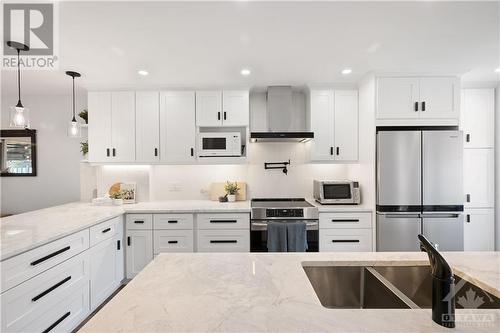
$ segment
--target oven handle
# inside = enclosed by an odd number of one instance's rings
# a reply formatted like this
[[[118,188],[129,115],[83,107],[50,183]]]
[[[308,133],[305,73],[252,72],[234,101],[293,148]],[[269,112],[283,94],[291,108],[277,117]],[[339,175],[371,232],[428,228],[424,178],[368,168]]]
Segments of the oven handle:
[[[268,221],[263,220],[265,221],[251,221],[251,230],[254,231],[263,231],[267,230],[267,225]],[[318,220],[314,220],[312,221],[305,221],[306,223],[306,230],[319,230],[319,222]],[[290,222],[293,222],[302,221],[304,220],[290,220]],[[287,222],[282,222],[285,223]]]

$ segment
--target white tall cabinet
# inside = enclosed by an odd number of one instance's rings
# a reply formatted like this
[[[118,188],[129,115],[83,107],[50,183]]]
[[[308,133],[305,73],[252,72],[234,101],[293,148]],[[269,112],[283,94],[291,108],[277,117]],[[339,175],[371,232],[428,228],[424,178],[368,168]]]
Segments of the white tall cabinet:
[[[494,251],[494,143],[494,89],[463,89],[461,99],[461,128],[464,133],[464,193],[465,200],[464,250],[469,251]]]
[[[311,160],[316,161],[354,161],[358,160],[358,92],[355,90],[336,90],[326,89],[324,90],[311,90],[309,97],[309,108],[311,129],[314,133],[314,138],[311,144]]]

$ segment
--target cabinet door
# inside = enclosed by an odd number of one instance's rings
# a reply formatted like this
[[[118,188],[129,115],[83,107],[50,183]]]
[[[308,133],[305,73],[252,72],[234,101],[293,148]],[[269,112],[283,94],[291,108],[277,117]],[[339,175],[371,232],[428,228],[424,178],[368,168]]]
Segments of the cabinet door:
[[[222,126],[222,91],[196,91],[196,126]]]
[[[111,92],[88,92],[88,99],[89,125],[88,131],[89,147],[89,162],[105,162],[110,160],[111,156]]]
[[[112,132],[112,162],[135,162],[135,92],[113,92],[111,105],[112,109],[111,134]]]
[[[232,91],[225,90],[223,93],[223,126],[248,126],[249,122],[249,92],[236,90]]]
[[[161,99],[160,126],[161,147],[162,153],[161,160],[169,162],[191,162],[195,160],[195,142],[196,138],[195,121],[195,93],[189,91],[185,92],[161,92]]]
[[[464,231],[464,251],[494,251],[494,209],[466,209],[464,212],[465,216]]]
[[[461,113],[461,126],[464,133],[464,148],[494,148],[494,126],[495,106],[494,89],[463,89],[461,94],[462,98]]]
[[[136,160],[139,162],[155,162],[160,160],[160,154],[160,101],[159,92],[136,92]]]
[[[117,232],[114,238],[115,244],[116,257],[115,264],[115,282],[119,286],[125,277],[125,266],[124,243],[124,224],[122,218],[117,227]]]
[[[377,119],[414,119],[419,118],[419,113],[414,104],[420,100],[418,95],[419,91],[419,78],[394,78],[379,78],[377,81]]]
[[[90,277],[91,311],[95,310],[107,297],[111,295],[118,285],[116,282],[116,260],[117,256],[115,238],[110,238],[96,245],[90,249]]]
[[[459,89],[458,79],[451,77],[433,77],[429,78],[421,78],[419,87],[420,93],[420,118],[445,118],[447,119],[454,118],[458,119]]]
[[[131,279],[137,275],[153,258],[153,234],[152,230],[127,230],[126,262],[127,278]]]
[[[464,149],[464,177],[465,207],[474,208],[490,208],[494,207],[494,149]]]
[[[333,150],[334,132],[333,134],[334,122],[334,94],[332,90],[313,90],[310,94],[310,105],[311,129],[314,133],[314,138],[311,144],[311,160],[318,161],[328,161],[334,159]]]
[[[334,98],[334,129],[335,159],[342,161],[356,161],[358,158],[358,92],[354,90],[341,90],[335,91]]]

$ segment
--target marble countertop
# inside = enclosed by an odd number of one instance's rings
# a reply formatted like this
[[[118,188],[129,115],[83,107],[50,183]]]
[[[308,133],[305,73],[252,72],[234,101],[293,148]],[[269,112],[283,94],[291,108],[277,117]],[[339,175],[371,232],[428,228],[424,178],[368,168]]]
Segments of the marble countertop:
[[[223,203],[217,201],[203,200],[168,200],[164,201],[140,202],[142,203],[122,205],[126,213],[133,213],[150,212],[159,213],[164,212],[168,213],[189,212],[197,213],[202,212],[235,212],[250,213],[251,210],[250,205],[250,201],[227,202]]]
[[[414,252],[407,253],[223,253],[161,254],[107,304],[82,328],[79,332],[452,332],[431,321],[431,309],[328,309],[321,305],[303,269],[303,265],[428,265],[426,253]],[[457,274],[471,280],[500,296],[500,253],[485,253],[443,253]],[[493,332],[499,330],[500,309],[490,310],[456,310],[456,327],[453,332]],[[481,315],[482,320],[474,321],[474,315]]]

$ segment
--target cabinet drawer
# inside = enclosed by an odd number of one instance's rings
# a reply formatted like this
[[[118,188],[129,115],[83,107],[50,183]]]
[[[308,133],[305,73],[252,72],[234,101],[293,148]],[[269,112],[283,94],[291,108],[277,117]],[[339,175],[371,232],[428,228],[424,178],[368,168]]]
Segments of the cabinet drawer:
[[[126,219],[126,229],[134,229],[145,230],[152,229],[153,225],[153,215],[151,214],[127,214]]]
[[[245,213],[238,214],[228,213],[223,213],[219,214],[197,214],[197,221],[198,229],[245,229],[249,230],[250,224],[249,214]]]
[[[193,252],[193,230],[154,230],[154,254],[158,254],[164,252]]]
[[[372,252],[372,229],[320,229],[320,252],[332,252],[336,251],[351,252]]]
[[[372,228],[371,217],[371,213],[319,213],[319,221],[320,229],[335,228]]]
[[[90,228],[90,247],[91,247],[106,239],[108,239],[116,235],[118,226],[120,222],[121,217],[117,217],[112,219],[94,226]]]
[[[56,316],[52,317],[53,321],[46,319],[46,313],[52,311],[48,309],[56,308],[74,295],[81,293],[84,289],[86,293],[86,311],[89,311],[88,303],[89,267],[88,254],[85,252],[55,267],[50,269],[39,275],[9,290],[1,295],[2,315],[2,331],[31,331],[28,327],[32,327],[39,331],[49,326],[59,318]]]
[[[182,229],[186,230],[189,229],[193,229],[193,214],[155,214],[153,217],[154,225],[154,229],[158,230],[165,229]]]
[[[249,252],[249,238],[250,234],[249,230],[198,230],[198,252]]]
[[[21,254],[6,260],[2,262],[1,287],[3,292],[33,277],[89,248],[89,229],[85,229],[81,231],[52,242]]]

